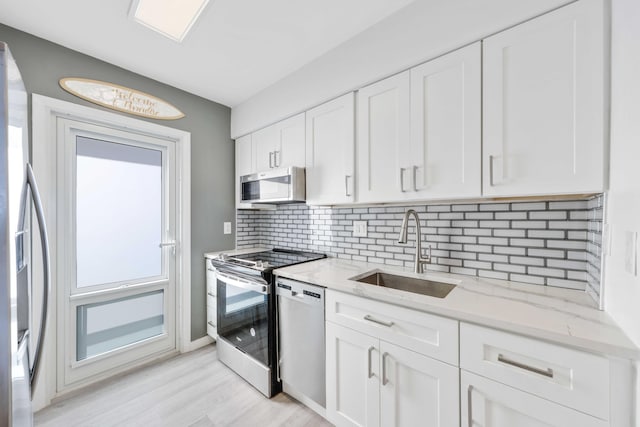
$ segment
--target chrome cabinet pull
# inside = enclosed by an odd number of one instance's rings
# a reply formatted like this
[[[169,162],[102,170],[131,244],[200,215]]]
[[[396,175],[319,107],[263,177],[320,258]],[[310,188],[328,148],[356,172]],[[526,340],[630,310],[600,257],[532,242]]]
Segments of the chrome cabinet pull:
[[[271,168],[275,167],[273,165],[274,152],[269,152],[269,167]]]
[[[495,184],[494,183],[494,168],[493,163],[494,157],[493,155],[489,155],[489,184],[492,188]]]
[[[351,176],[352,175],[345,175],[345,196],[347,197],[351,197],[352,195],[349,191],[348,181]]]
[[[543,369],[538,368],[527,365],[510,359],[506,357],[502,354],[499,354],[497,360],[502,363],[509,365],[540,375],[550,378],[554,378],[554,373],[551,368]]]
[[[377,319],[368,314],[364,316],[364,320],[365,320],[388,327],[392,327],[394,324],[394,322],[388,322]]]
[[[280,161],[278,159],[279,154],[280,156],[280,151],[274,151],[274,167],[279,167],[280,165]]]
[[[472,396],[473,386],[469,384],[467,392],[468,404],[468,427],[473,427],[473,422],[472,401]]]
[[[417,185],[417,172],[418,166],[414,165],[412,168],[413,172],[413,187],[414,191],[418,192]]]
[[[370,346],[367,351],[368,355],[368,377],[369,379],[373,377],[372,369],[371,354],[375,347],[374,346]]]
[[[390,353],[386,352],[382,355],[382,385],[385,386],[389,382],[387,378],[386,371],[386,358],[389,354]]]
[[[400,180],[401,192],[406,192],[406,190],[404,188],[404,171],[407,169],[405,168],[400,168]]]

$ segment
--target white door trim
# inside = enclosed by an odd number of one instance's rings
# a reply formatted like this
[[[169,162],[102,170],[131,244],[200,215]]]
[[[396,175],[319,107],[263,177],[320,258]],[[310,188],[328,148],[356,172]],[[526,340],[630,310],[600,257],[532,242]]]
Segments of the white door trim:
[[[176,237],[181,244],[177,252],[176,280],[177,318],[176,338],[178,351],[185,352],[198,347],[200,342],[191,342],[191,208],[190,132],[188,132],[149,122],[36,94],[32,94],[32,153],[31,160],[41,193],[47,224],[56,225],[56,157],[56,122],[58,117],[69,118],[163,138],[176,140],[176,153],[178,164],[178,178],[179,193],[177,200],[179,211],[176,221]],[[59,295],[56,291],[56,280],[58,273],[56,266],[58,261],[56,251],[57,239],[55,226],[50,226],[51,261],[53,284],[50,303],[49,324],[45,341],[43,359],[44,368],[39,383],[36,388],[33,404],[34,411],[48,405],[57,394],[56,385],[57,357],[56,338],[57,332],[56,321],[57,317],[56,308]],[[38,284],[42,274],[41,265],[37,262],[33,262],[33,282]],[[34,236],[34,248],[40,247],[36,236]],[[131,369],[130,365],[122,369]]]

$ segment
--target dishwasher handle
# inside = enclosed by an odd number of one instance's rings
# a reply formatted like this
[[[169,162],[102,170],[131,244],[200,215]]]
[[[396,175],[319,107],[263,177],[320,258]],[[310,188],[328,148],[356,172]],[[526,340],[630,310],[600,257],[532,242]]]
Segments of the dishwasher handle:
[[[278,279],[276,283],[276,292],[278,297],[310,305],[320,305],[324,308],[324,288],[318,286],[296,281],[282,279]]]

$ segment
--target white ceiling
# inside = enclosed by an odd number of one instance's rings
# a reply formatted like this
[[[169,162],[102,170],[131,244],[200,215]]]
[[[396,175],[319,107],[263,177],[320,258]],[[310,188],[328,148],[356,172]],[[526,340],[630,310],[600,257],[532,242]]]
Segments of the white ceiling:
[[[183,42],[178,44],[128,18],[131,0],[57,0],[53,1],[31,0],[0,0],[0,22],[10,26],[214,101],[230,106],[235,106],[415,0],[212,0]]]

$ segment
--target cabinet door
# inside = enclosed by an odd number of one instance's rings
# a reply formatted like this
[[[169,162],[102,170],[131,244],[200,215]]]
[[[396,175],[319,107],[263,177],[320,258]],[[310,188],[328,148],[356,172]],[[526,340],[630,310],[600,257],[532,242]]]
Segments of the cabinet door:
[[[305,113],[301,113],[286,120],[282,121],[278,124],[278,140],[274,154],[274,159],[275,167],[289,167],[293,166],[304,167],[305,163]]]
[[[302,113],[257,131],[252,134],[253,148],[254,152],[256,172],[264,171],[270,169],[284,167],[296,166],[303,167],[305,162],[305,115]]]
[[[411,173],[407,159],[409,146],[410,118],[410,73],[406,71],[359,90],[357,96],[357,142],[356,146],[357,164],[357,201],[362,202],[389,202],[405,200],[405,193],[410,190],[411,185],[410,181]]]
[[[250,174],[255,171],[255,166],[252,145],[252,134],[247,135],[237,139],[235,145],[235,189],[236,207],[237,209],[246,208],[250,208],[252,204],[244,204],[240,203],[240,177],[244,175]]]
[[[354,153],[355,149],[354,128],[354,94],[350,93],[345,95],[306,112],[306,193],[307,205],[346,203],[354,201]]]
[[[604,8],[602,0],[583,0],[569,5],[483,40],[483,191],[485,196],[511,196],[601,192],[604,188],[605,133],[604,128],[604,54]]]
[[[481,193],[481,44],[479,42],[411,69],[411,148],[410,155],[411,181],[408,197],[413,199],[479,197]]]
[[[599,419],[529,394],[516,389],[463,370],[461,374],[461,390],[462,426],[503,427],[565,427],[569,426],[592,427],[606,427],[608,423]]]
[[[381,399],[381,425],[401,427],[406,426],[459,427],[459,372],[458,368],[403,348],[381,341],[380,345],[381,359],[381,387],[380,391]]]
[[[326,361],[327,419],[338,426],[362,426],[375,427],[380,425],[379,418],[379,406],[380,402],[379,387],[379,340],[369,336],[326,321]]]
[[[275,152],[280,149],[279,147],[279,142],[280,138],[279,133],[279,123],[275,124],[259,130],[252,134],[252,147],[255,167],[253,172],[260,172],[275,168],[276,163],[274,162]]]

